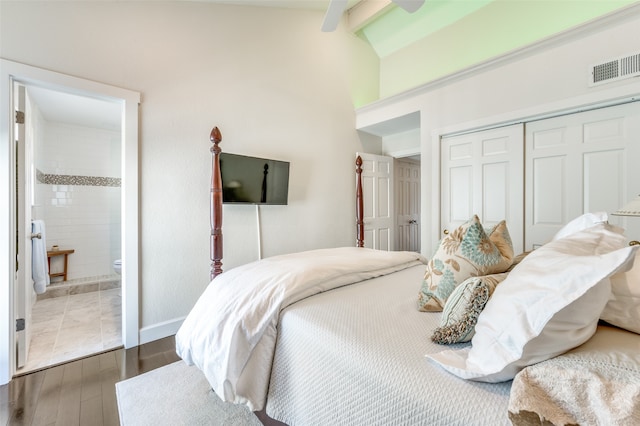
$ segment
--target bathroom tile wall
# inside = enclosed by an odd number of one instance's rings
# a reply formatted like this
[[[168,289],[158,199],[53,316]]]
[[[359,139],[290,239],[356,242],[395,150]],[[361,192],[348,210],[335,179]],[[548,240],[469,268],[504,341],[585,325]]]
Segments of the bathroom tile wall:
[[[120,162],[120,132],[41,120],[37,126],[36,151],[34,155],[38,178],[36,182],[35,217],[45,221],[47,246],[58,245],[60,249],[71,248],[76,251],[68,257],[68,280],[72,280],[113,274],[112,260],[120,258]],[[62,270],[63,256],[51,258],[51,271],[57,272]],[[55,277],[54,282],[61,279]]]

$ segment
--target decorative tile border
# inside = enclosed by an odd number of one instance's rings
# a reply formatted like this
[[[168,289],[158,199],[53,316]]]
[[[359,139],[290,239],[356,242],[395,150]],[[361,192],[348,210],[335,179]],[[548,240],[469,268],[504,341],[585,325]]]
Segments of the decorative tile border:
[[[94,186],[121,187],[121,178],[72,175],[44,174],[40,170],[36,170],[36,178],[39,183],[57,185],[73,185]]]

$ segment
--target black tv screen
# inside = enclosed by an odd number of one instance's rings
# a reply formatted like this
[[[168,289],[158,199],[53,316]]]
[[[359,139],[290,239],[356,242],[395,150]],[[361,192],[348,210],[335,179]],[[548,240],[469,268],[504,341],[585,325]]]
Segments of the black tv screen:
[[[288,198],[289,162],[233,154],[222,152],[220,156],[220,165],[223,193],[223,203],[265,204],[278,205],[287,205]]]

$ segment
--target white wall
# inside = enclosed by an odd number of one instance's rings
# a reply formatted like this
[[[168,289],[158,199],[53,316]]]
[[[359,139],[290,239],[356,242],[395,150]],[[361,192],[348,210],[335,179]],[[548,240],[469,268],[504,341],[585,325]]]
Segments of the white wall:
[[[389,135],[383,138],[382,143],[382,150],[384,155],[396,157],[402,157],[419,154],[420,152],[420,128],[416,129],[413,129]]]
[[[521,120],[541,114],[581,107],[606,100],[640,95],[640,78],[632,78],[596,87],[588,87],[588,69],[590,65],[640,50],[637,40],[640,36],[640,6],[635,6],[610,17],[507,56],[434,82],[357,110],[357,128],[363,131],[373,130],[382,123],[416,112],[420,113],[420,128],[422,171],[421,175],[422,199],[422,253],[430,256],[434,244],[440,238],[439,229],[439,135],[505,122]],[[390,144],[385,144],[385,150],[391,150]]]
[[[106,276],[114,274],[112,264],[115,259],[120,258],[121,249],[120,226],[120,201],[121,191],[120,186],[105,186],[96,177],[120,178],[120,132],[61,123],[45,121],[40,123],[38,133],[43,141],[36,150],[35,156],[39,171],[43,174],[62,177],[77,176],[78,184],[56,184],[36,182],[37,218],[45,221],[47,233],[47,246],[57,245],[62,249],[75,249],[68,259],[68,280]],[[51,272],[61,272],[63,268],[63,257],[53,257],[51,261]],[[53,282],[59,282],[61,278],[54,278]]]
[[[428,29],[438,29],[399,50],[382,57],[380,63],[380,92],[382,98],[405,91],[480,63],[502,54],[516,50],[535,42],[630,5],[637,0],[553,1],[525,0],[508,1],[467,2],[453,1],[426,5],[417,15],[432,18],[442,14],[442,19],[435,18],[433,24],[426,19],[421,22]],[[461,6],[460,4],[476,3],[478,9],[444,27],[439,27],[441,22],[465,9],[474,7]],[[382,21],[394,15],[389,13]],[[422,14],[430,8],[432,13]]]
[[[368,46],[342,29],[330,34],[319,32],[324,12],[231,6],[191,2],[2,2],[0,18],[0,51],[3,58],[141,92],[140,123],[140,261],[141,327],[151,328],[158,324],[177,323],[190,309],[207,284],[209,273],[209,184],[210,174],[209,133],[215,124],[223,131],[222,149],[227,152],[276,158],[292,162],[288,207],[266,206],[261,208],[263,256],[308,249],[353,244],[355,239],[353,172],[353,154],[363,148],[354,126],[353,90],[376,81],[378,60]],[[224,269],[257,259],[256,208],[246,206],[224,207]]]

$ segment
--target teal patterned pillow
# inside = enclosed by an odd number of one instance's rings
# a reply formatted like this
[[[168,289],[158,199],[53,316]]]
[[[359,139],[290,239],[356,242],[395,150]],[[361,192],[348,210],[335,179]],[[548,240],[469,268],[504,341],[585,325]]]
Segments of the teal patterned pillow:
[[[459,284],[469,278],[504,272],[511,266],[514,256],[513,247],[505,221],[501,221],[487,234],[478,217],[474,215],[470,220],[443,238],[436,252],[427,265],[426,271],[418,297],[418,308],[422,311],[442,311],[447,298]]]
[[[475,333],[475,326],[479,316],[498,284],[506,278],[508,273],[503,273],[478,277],[471,277],[455,288],[446,301],[440,323],[440,327],[436,328],[431,338],[435,343],[444,344],[450,344],[470,341]]]

